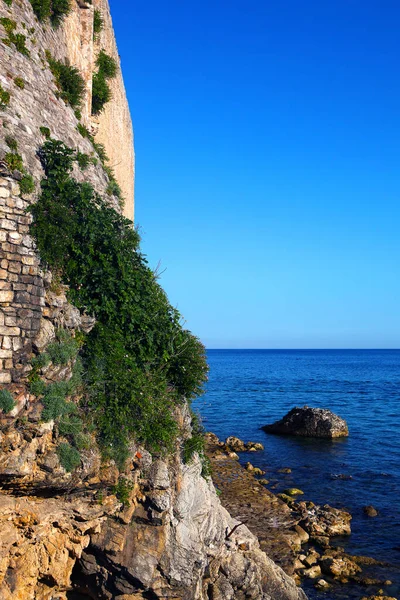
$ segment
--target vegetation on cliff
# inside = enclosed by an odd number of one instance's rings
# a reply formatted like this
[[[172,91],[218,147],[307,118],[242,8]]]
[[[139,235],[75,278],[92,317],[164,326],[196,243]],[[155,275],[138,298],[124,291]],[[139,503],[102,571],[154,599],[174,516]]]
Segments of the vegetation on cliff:
[[[96,326],[86,337],[82,351],[84,390],[81,409],[96,431],[103,453],[123,465],[130,440],[134,439],[144,444],[152,451],[163,452],[173,448],[178,432],[173,410],[183,397],[190,399],[201,393],[207,374],[204,346],[182,325],[180,313],[171,305],[139,248],[140,239],[131,222],[119,214],[86,183],[80,183],[70,176],[77,154],[59,141],[48,140],[41,149],[40,156],[46,175],[41,184],[42,190],[37,203],[30,208],[34,218],[31,231],[42,259],[69,287],[70,299],[78,308],[96,316]]]

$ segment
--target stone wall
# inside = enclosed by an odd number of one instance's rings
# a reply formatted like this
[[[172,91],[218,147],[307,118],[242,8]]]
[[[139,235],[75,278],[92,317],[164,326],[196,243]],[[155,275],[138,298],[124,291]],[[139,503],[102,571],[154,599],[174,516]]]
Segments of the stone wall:
[[[68,60],[79,68],[85,79],[87,91],[82,113],[82,122],[96,133],[96,140],[104,144],[126,200],[124,214],[133,220],[133,139],[131,122],[121,72],[113,82],[113,98],[106,110],[94,124],[90,115],[92,75],[98,51],[103,48],[117,59],[118,57],[107,0],[96,0],[95,5],[72,3],[73,10],[61,28],[54,30],[49,24],[41,25],[33,13],[29,0],[13,0],[10,9],[0,0],[0,17],[8,17],[17,23],[16,32],[27,36],[26,45],[30,53],[29,58],[17,50],[14,44],[8,45],[0,41],[0,85],[10,96],[9,105],[0,110],[0,374],[0,384],[18,383],[27,370],[34,339],[39,334],[44,308],[43,275],[29,232],[30,216],[24,211],[36,198],[43,172],[37,153],[45,138],[40,131],[40,127],[48,127],[53,138],[61,140],[70,147],[95,157],[95,152],[90,141],[82,136],[77,129],[78,121],[72,108],[60,99],[45,56],[46,49],[57,59]],[[10,150],[6,142],[7,135],[16,140],[25,171],[33,176],[36,188],[34,193],[22,197],[19,185],[21,173],[9,171],[3,159]],[[105,195],[109,180],[99,160],[97,165],[90,164],[83,174],[76,166],[74,172],[75,179],[89,181],[100,194]],[[93,43],[93,17],[94,5],[103,12],[104,30],[98,42]],[[120,210],[117,197],[109,196],[109,202],[116,210]],[[0,40],[6,37],[5,29],[0,24]],[[15,84],[16,77],[24,81],[23,89]]]

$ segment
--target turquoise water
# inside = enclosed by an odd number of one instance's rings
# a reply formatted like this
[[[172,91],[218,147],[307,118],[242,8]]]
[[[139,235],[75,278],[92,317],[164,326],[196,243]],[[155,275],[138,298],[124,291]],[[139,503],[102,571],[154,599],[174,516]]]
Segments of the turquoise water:
[[[393,581],[394,585],[385,589],[385,594],[400,595],[400,350],[289,351],[242,350],[209,350],[210,375],[206,394],[194,405],[201,413],[205,427],[224,439],[229,435],[235,435],[246,440],[261,441],[265,447],[264,452],[251,455],[251,462],[267,471],[267,477],[278,492],[293,485],[304,490],[304,499],[349,509],[353,516],[352,534],[348,540],[339,540],[349,553],[366,555],[391,562],[391,566],[381,569],[380,575]],[[279,419],[292,407],[306,405],[331,409],[347,420],[350,432],[349,438],[333,441],[273,436],[260,430],[261,426]],[[380,513],[376,519],[364,517],[362,508],[368,504],[374,505]],[[328,597],[339,598],[362,597],[339,590],[329,592]],[[277,469],[288,466],[293,470],[290,475],[277,474]],[[250,459],[248,455],[242,455],[241,460],[245,462]],[[321,596],[310,591],[312,598]]]

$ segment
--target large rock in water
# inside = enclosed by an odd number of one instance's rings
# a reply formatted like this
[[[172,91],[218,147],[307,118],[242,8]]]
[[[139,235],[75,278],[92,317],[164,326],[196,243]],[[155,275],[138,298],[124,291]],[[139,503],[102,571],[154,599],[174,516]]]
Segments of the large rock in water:
[[[346,421],[330,411],[330,410],[318,408],[313,408],[305,406],[304,408],[296,407],[291,410],[280,420],[270,425],[267,425],[261,428],[268,433],[303,436],[306,437],[331,438],[343,437],[348,436],[348,429]]]

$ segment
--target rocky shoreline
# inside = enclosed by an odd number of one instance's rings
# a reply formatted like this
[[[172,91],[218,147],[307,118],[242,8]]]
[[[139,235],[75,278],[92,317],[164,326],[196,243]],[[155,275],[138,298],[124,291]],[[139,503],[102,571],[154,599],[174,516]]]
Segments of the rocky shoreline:
[[[243,467],[239,462],[239,452],[256,452],[263,449],[262,444],[242,441],[232,435],[223,442],[210,432],[207,436],[207,453],[212,465],[213,481],[219,493],[221,502],[231,515],[245,525],[258,537],[261,549],[300,585],[304,583],[313,585],[316,590],[325,591],[339,586],[350,585],[358,586],[365,591],[358,596],[363,600],[372,600],[376,599],[397,600],[385,592],[393,582],[382,576],[371,576],[370,570],[374,568],[385,568],[386,564],[369,557],[352,556],[336,545],[338,536],[349,536],[351,532],[351,516],[349,512],[326,505],[321,506],[299,500],[303,492],[296,488],[289,488],[283,493],[276,494],[264,487],[270,482],[265,478],[265,472],[248,462]],[[291,472],[286,468],[281,468],[280,473]]]

